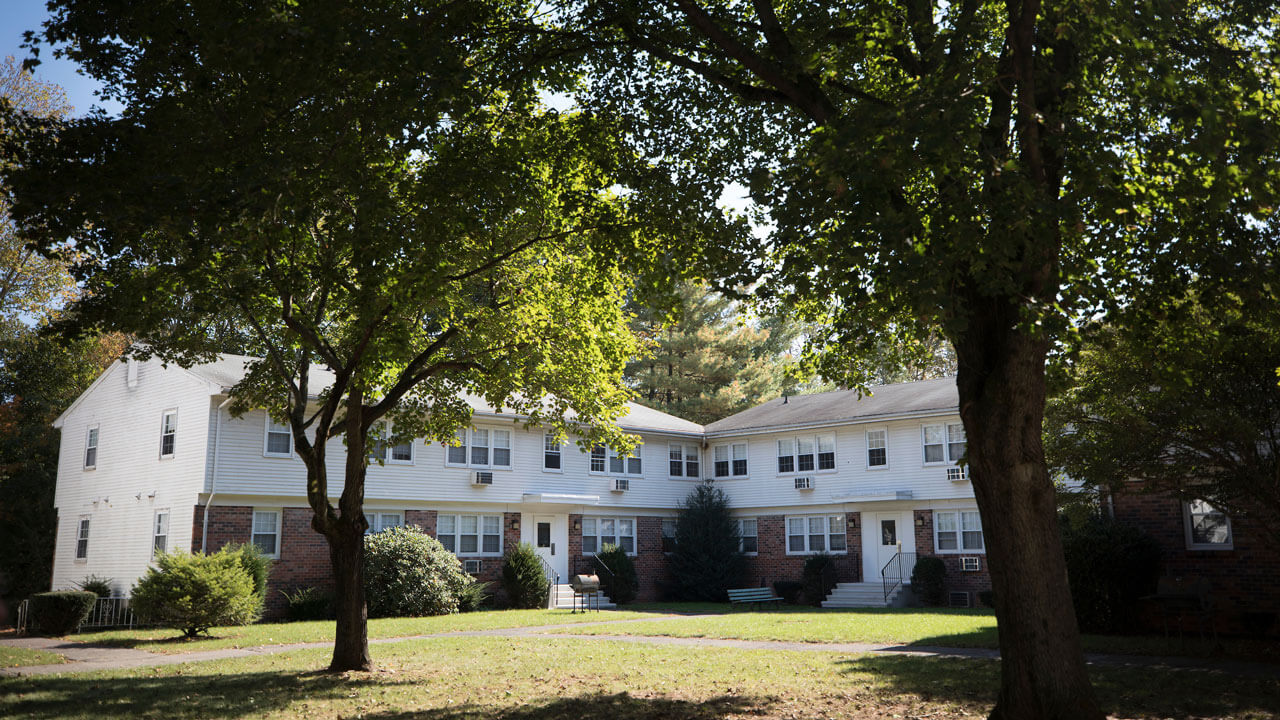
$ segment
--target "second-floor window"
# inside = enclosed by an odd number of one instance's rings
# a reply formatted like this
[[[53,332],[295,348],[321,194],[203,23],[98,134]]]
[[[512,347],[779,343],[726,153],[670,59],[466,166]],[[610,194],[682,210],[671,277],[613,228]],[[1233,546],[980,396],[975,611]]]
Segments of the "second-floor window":
[[[445,548],[458,555],[502,554],[502,517],[498,515],[474,515],[470,514],[452,515],[440,514],[437,518],[437,538]]]
[[[498,429],[471,428],[459,430],[456,436],[458,445],[449,445],[446,451],[446,464],[460,466],[486,468],[510,468],[512,461],[511,431]]]
[[[777,443],[778,454],[777,459],[778,472],[782,474],[811,472],[817,470],[833,470],[835,466],[835,450],[834,433],[821,434],[779,439]]]
[[[98,451],[99,437],[99,426],[93,426],[87,429],[86,438],[84,460],[84,469],[95,469]]]
[[[170,410],[164,412],[162,416],[162,429],[160,449],[160,456],[163,458],[174,456],[176,447],[176,410]]]
[[[643,444],[638,444],[631,452],[629,456],[620,454],[615,450],[602,445],[593,446],[590,459],[590,471],[594,473],[603,473],[607,467],[608,473],[616,475],[629,475],[638,476],[643,474],[643,464],[641,455]]]
[[[696,443],[669,443],[669,477],[684,477],[697,479],[700,475],[699,448]]]
[[[562,445],[556,440],[554,435],[547,432],[544,436],[544,464],[543,469],[549,471],[562,471]]]
[[[156,511],[154,518],[153,531],[153,545],[152,552],[153,556],[167,551],[167,540],[169,532],[169,510]]]
[[[713,451],[713,465],[715,478],[728,477],[745,477],[748,471],[747,460],[747,442],[714,446]]]
[[[380,423],[375,431],[371,434],[369,452],[371,461],[382,461],[395,464],[413,464],[413,442],[409,441],[393,445],[389,445],[389,432],[385,423]]]
[[[290,457],[292,453],[292,432],[289,426],[278,422],[268,415],[266,419],[266,424],[264,446],[264,455],[278,457]]]
[[[879,469],[888,467],[887,446],[887,430],[883,429],[866,431],[867,445],[867,468],[872,469]]]
[[[942,463],[956,463],[964,456],[966,445],[966,437],[962,423],[947,423],[945,424],[932,424],[922,426],[923,459],[925,464]]]

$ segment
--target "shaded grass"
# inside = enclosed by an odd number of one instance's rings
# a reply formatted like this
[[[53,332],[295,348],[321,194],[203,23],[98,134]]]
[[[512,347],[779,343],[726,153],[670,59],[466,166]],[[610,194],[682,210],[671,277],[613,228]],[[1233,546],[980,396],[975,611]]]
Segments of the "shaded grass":
[[[223,661],[91,674],[0,679],[0,717],[123,718],[359,717],[392,720],[415,718],[447,720],[499,717],[515,720],[575,718],[710,720],[721,718],[798,718],[961,717],[986,714],[993,700],[999,667],[994,661],[639,645],[622,642],[525,638],[456,637],[410,641],[382,648],[376,672],[330,675],[311,672],[327,662],[327,652],[311,650]],[[1280,680],[1236,677],[1202,672],[1120,668],[1091,668],[1103,705],[1121,717],[1266,718],[1280,713]]]
[[[180,631],[162,628],[102,631],[68,636],[68,640],[112,647],[123,647],[161,653],[181,653],[228,648],[251,647],[265,645],[333,641],[335,629],[334,620],[286,623],[272,623],[212,628],[209,636],[191,640],[181,637]],[[654,617],[657,613],[618,611],[574,614],[567,610],[519,610],[487,611],[422,618],[384,618],[367,621],[369,639],[413,636],[446,632],[564,624]]]
[[[0,645],[0,667],[12,667],[36,665],[57,664],[65,663],[66,659],[61,655],[46,650],[32,649]]]

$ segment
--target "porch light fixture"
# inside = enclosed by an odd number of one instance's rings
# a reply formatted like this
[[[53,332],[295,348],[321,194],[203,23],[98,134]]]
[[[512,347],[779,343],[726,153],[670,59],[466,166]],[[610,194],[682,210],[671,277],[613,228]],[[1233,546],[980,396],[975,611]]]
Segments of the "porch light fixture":
[[[919,527],[923,527],[924,521],[923,515],[916,515],[916,525]]]
[[[855,529],[858,527],[858,523],[856,519],[851,517],[847,522],[847,527],[850,529]]]
[[[581,521],[576,519],[573,523],[573,529],[576,531],[580,532],[581,530]]]
[[[520,530],[520,522],[517,518],[511,521],[511,529],[516,530]]]

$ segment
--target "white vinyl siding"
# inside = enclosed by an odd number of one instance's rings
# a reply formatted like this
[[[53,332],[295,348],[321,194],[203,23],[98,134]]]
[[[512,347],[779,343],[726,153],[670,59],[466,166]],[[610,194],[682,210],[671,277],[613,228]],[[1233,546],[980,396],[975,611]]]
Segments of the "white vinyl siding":
[[[437,516],[437,538],[445,548],[459,556],[497,555],[502,553],[502,515],[450,514],[442,514]]]
[[[167,552],[168,548],[169,524],[169,510],[161,510],[156,512],[154,517],[153,528],[152,553],[154,555]]]
[[[584,555],[602,551],[605,545],[619,545],[625,553],[632,555],[636,553],[635,530],[635,519],[627,517],[622,518],[608,517],[583,517],[582,522],[582,551]]]
[[[736,443],[713,446],[713,469],[715,478],[728,477],[746,477],[748,473],[748,446],[746,442]]]
[[[956,463],[963,457],[966,445],[966,437],[962,423],[941,423],[922,426],[922,440],[923,460],[924,464],[931,464]]]
[[[173,458],[176,450],[176,426],[177,410],[167,410],[162,415],[160,447],[160,458]]]
[[[984,552],[984,544],[980,513],[976,510],[963,510],[961,511],[934,511],[934,522],[935,550],[941,553]]]
[[[1186,546],[1190,550],[1228,550],[1233,548],[1232,530],[1229,518],[1223,513],[1204,500],[1194,500],[1183,504]]]
[[[267,414],[264,434],[264,456],[285,458],[292,457],[293,444],[292,439],[292,431],[288,425],[277,422]]]
[[[254,510],[253,517],[251,542],[259,547],[263,553],[269,556],[278,558],[280,553],[280,528],[281,512],[277,510]]]
[[[786,517],[787,543],[787,554],[808,554],[822,552],[841,554],[847,552],[844,515],[810,515]]]
[[[457,445],[450,445],[446,452],[445,465],[485,469],[510,469],[512,465],[512,434],[510,430],[483,428],[460,429],[456,436]]]

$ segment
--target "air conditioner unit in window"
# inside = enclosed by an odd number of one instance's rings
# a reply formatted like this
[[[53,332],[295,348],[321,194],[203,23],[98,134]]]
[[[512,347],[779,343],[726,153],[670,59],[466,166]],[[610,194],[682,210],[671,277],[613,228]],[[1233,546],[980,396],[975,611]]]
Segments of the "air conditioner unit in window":
[[[482,566],[481,564],[481,560],[477,559],[466,559],[464,562],[464,571],[469,574],[478,575],[481,571]]]
[[[472,481],[473,486],[485,486],[493,484],[493,473],[486,471],[478,471],[474,473]]]
[[[629,490],[629,478],[623,478],[613,478],[611,488],[613,492],[624,492]]]
[[[967,572],[976,572],[980,571],[980,561],[978,557],[960,557],[961,565],[961,570]]]
[[[812,477],[805,476],[803,477],[798,477],[794,478],[794,487],[798,490],[812,490],[814,486],[813,479]]]
[[[967,480],[966,466],[957,466],[955,467],[950,467],[946,469],[947,475],[947,479],[953,482],[963,482]]]

